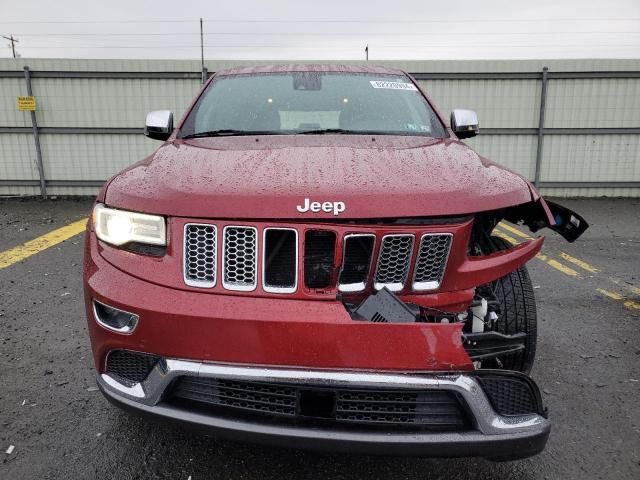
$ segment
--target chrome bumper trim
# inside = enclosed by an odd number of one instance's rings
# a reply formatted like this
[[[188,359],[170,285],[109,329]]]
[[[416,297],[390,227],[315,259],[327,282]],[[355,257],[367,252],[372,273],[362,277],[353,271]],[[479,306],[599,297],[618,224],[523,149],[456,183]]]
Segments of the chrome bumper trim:
[[[433,373],[429,374],[399,373],[383,373],[325,370],[311,370],[230,365],[171,359],[163,359],[158,362],[145,381],[129,387],[122,384],[108,374],[102,374],[98,378],[101,387],[114,395],[151,407],[159,403],[166,389],[175,378],[182,376],[208,377],[241,381],[282,382],[322,386],[383,387],[413,390],[422,389],[447,390],[459,393],[468,406],[475,428],[485,435],[496,435],[523,432],[533,428],[548,426],[548,420],[537,414],[514,416],[503,416],[496,413],[475,377],[471,374],[459,373]]]

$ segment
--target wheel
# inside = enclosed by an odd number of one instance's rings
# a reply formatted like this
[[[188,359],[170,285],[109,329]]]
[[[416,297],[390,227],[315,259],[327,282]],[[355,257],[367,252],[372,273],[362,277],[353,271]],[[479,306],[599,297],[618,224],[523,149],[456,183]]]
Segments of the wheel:
[[[526,267],[523,266],[492,283],[492,289],[500,304],[501,310],[497,320],[494,324],[492,330],[505,334],[526,333],[525,346],[524,350],[482,362],[482,368],[495,368],[513,370],[525,373],[529,373],[533,365],[535,356],[537,339],[537,315],[533,287]],[[489,253],[506,249],[512,246],[500,237],[490,236]]]

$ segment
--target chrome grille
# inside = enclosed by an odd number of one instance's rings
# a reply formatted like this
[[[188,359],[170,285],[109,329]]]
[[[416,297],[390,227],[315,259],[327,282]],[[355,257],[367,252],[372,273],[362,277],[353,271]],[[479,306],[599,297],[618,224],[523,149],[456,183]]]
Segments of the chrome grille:
[[[421,240],[415,267],[414,279],[411,287],[415,290],[434,290],[439,287],[443,277],[450,250],[452,239],[452,234],[424,234]]]
[[[227,290],[250,291],[255,289],[257,284],[257,277],[256,273],[257,265],[257,229],[252,227],[228,226],[224,228],[223,278],[223,285]]]
[[[443,280],[453,240],[452,233],[428,233],[418,237],[417,243],[415,233],[396,233],[377,237],[372,233],[348,233],[340,238],[334,230],[307,230],[300,244],[305,247],[298,252],[298,237],[300,230],[290,227],[269,226],[264,228],[259,236],[257,227],[233,225],[220,227],[220,243],[216,224],[186,223],[184,229],[183,274],[186,285],[203,288],[214,288],[218,282],[218,275],[222,276],[222,287],[228,290],[253,291],[258,287],[258,276],[261,280],[261,289],[267,293],[288,294],[295,293],[301,285],[314,289],[336,288],[341,292],[363,292],[372,286],[378,290],[384,288],[397,292],[409,287],[415,291],[433,291],[439,288]],[[218,256],[222,261],[221,273],[217,273]],[[335,252],[339,247],[342,259],[336,259]],[[305,267],[300,269],[300,285],[298,279],[298,265]],[[262,255],[262,262],[258,262],[258,254]],[[417,252],[414,256],[414,244]]]
[[[286,228],[266,228],[264,232],[262,246],[262,282],[264,290],[271,293],[278,293],[283,294],[295,292],[297,287],[298,265],[298,235],[296,229]]]
[[[414,236],[406,234],[392,234],[383,237],[377,264],[374,287],[377,289],[381,289],[385,287],[392,291],[399,291],[403,289],[409,272],[414,241]]]
[[[184,258],[184,279],[186,284],[194,286],[210,288],[214,286],[216,282],[217,240],[217,231],[215,225],[201,224],[185,224],[185,231]]]
[[[343,246],[343,255],[342,270],[339,279],[338,290],[342,292],[358,292],[364,290],[366,287],[371,267],[371,262],[375,244],[375,235],[371,234],[349,234],[344,237]]]

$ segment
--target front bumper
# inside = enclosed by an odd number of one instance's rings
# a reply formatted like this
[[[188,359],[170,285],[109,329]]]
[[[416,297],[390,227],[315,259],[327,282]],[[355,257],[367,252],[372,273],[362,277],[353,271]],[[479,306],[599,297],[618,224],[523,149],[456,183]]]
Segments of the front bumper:
[[[209,430],[224,437],[288,447],[396,455],[414,455],[439,457],[476,456],[500,459],[522,458],[534,455],[544,449],[550,430],[550,423],[541,413],[506,416],[497,413],[482,386],[482,380],[472,373],[414,374],[274,368],[208,363],[162,358],[156,364],[144,381],[138,383],[124,382],[116,376],[105,373],[98,376],[98,384],[106,397],[117,406],[138,413],[178,421]],[[315,419],[298,418],[292,423],[282,422],[267,415],[250,417],[242,414],[243,409],[232,408],[233,415],[221,415],[214,410],[184,408],[169,401],[171,386],[182,377],[195,377],[199,379],[218,379],[241,382],[259,382],[263,384],[300,386],[311,389],[315,388],[328,389],[350,388],[364,391],[383,388],[409,392],[442,391],[450,392],[461,399],[470,421],[468,428],[460,431],[436,431],[417,428],[400,430],[392,428],[348,428],[343,425],[320,423]]]

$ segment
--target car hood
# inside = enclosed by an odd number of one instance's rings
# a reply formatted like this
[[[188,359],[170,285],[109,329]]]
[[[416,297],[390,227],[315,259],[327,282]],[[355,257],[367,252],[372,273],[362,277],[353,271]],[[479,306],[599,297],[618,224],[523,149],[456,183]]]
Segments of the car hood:
[[[284,136],[206,138],[166,143],[149,157],[112,178],[106,190],[105,201],[111,207],[172,216],[210,218],[297,219],[343,219],[442,216],[459,215],[496,209],[531,201],[531,191],[522,177],[481,157],[458,140],[415,137],[332,135],[314,136],[305,135]],[[311,202],[344,202],[345,209],[336,218],[335,211],[299,212],[296,206],[303,206],[306,198]]]

